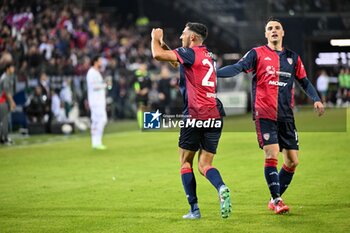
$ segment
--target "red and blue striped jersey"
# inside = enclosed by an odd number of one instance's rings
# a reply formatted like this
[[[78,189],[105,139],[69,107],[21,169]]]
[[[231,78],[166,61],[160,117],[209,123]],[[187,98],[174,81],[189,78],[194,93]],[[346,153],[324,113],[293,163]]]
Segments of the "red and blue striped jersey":
[[[266,45],[264,46],[256,47],[249,51],[240,61],[233,65],[222,68],[218,70],[218,77],[223,77],[234,76],[242,72],[253,72],[252,89],[252,99],[253,119],[260,118],[282,121],[294,121],[293,106],[294,108],[294,81],[296,80],[300,83],[302,87],[313,101],[320,101],[316,91],[312,85],[308,80],[304,66],[298,54],[288,49],[284,49],[281,51],[274,51]]]
[[[187,48],[181,47],[174,50],[180,64],[180,73],[179,88],[183,97],[184,106],[183,109],[183,114],[192,118],[201,120],[212,119],[217,119],[221,117],[219,109],[217,105],[216,90],[217,82],[215,66],[211,53],[207,50],[206,46],[195,46],[191,48]]]

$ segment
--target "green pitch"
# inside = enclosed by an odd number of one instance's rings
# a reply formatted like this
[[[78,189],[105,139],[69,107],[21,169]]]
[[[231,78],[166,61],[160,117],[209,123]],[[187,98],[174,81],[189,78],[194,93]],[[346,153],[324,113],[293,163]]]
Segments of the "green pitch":
[[[105,143],[108,147],[107,151],[91,151],[89,135],[32,137],[20,145],[0,148],[0,232],[118,232],[184,233],[195,232],[203,233],[244,232],[350,232],[350,129],[348,120],[347,132],[300,132],[300,163],[291,186],[284,195],[284,200],[291,208],[290,214],[278,216],[267,210],[267,204],[269,197],[263,174],[263,154],[257,145],[255,132],[224,132],[214,164],[220,171],[227,185],[232,189],[233,213],[228,219],[221,219],[216,191],[205,178],[195,171],[198,187],[199,204],[203,218],[197,221],[185,221],[180,218],[189,210],[180,179],[177,146],[178,133],[170,133],[127,131],[125,123],[120,133],[121,124],[113,124],[108,127],[108,131],[119,131],[105,135]],[[242,125],[253,126],[249,116],[226,119],[225,121]],[[306,113],[298,118],[297,126],[301,126]],[[338,128],[339,120],[329,121]],[[321,120],[314,116],[315,121]]]

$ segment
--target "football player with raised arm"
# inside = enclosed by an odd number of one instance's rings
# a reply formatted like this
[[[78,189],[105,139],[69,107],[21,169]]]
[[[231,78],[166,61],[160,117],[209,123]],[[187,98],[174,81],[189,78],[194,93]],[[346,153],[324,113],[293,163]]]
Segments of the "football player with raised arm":
[[[219,123],[220,127],[199,128],[197,127],[185,127],[181,128],[179,140],[179,148],[181,168],[181,176],[183,185],[190,207],[190,212],[182,217],[185,219],[197,219],[201,218],[196,191],[196,182],[192,167],[195,154],[199,149],[198,162],[199,172],[208,179],[217,190],[220,201],[221,216],[226,219],[231,212],[230,191],[223,181],[221,176],[218,170],[212,166],[222,129],[222,118],[224,114],[221,103],[216,97],[216,78],[214,62],[211,54],[203,43],[207,36],[207,27],[199,23],[187,23],[180,38],[182,41],[182,47],[172,50],[167,50],[163,40],[163,30],[159,28],[152,30],[152,54],[155,59],[161,61],[169,61],[174,66],[180,65],[180,75],[179,86],[183,99],[184,105],[183,110],[184,120],[193,119],[197,121],[204,121],[209,119],[213,119]]]
[[[279,214],[284,213],[289,211],[289,207],[284,203],[281,197],[291,183],[296,168],[299,162],[298,157],[299,144],[298,140],[298,136],[294,121],[293,109],[294,105],[294,81],[297,81],[314,103],[314,107],[320,117],[324,112],[324,107],[314,87],[308,79],[302,62],[298,54],[282,46],[284,31],[281,22],[277,19],[270,18],[267,22],[265,28],[265,36],[268,42],[267,45],[262,46],[251,49],[240,61],[235,64],[224,67],[217,71],[217,76],[222,78],[235,76],[241,72],[253,72],[252,87],[252,109],[259,146],[264,150],[265,157],[264,170],[265,177],[271,196],[271,198],[268,204],[268,208]],[[284,161],[280,172],[277,171],[278,157],[279,152],[282,152]]]

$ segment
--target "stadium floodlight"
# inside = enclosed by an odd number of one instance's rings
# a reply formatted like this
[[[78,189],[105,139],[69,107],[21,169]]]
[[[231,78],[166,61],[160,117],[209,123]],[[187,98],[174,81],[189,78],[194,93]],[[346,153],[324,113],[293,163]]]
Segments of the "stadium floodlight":
[[[330,42],[331,45],[334,46],[350,46],[350,39],[331,39]]]

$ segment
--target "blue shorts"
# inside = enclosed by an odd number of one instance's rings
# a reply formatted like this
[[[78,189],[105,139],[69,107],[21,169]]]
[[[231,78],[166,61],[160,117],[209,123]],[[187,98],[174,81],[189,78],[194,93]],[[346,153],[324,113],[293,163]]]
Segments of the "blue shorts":
[[[185,128],[185,127],[181,128],[180,133],[179,141],[178,145],[180,148],[192,151],[196,151],[200,149],[202,149],[211,153],[216,154],[216,152],[221,134],[223,125],[223,120],[221,119],[216,119],[216,121],[221,121],[221,127],[214,128],[203,128],[189,127]]]
[[[256,130],[258,141],[260,148],[263,148],[263,146],[273,144],[279,144],[280,150],[285,149],[289,150],[291,149],[295,150],[299,150],[298,134],[295,126],[294,122],[286,122],[276,121],[268,119],[256,119],[255,122],[256,126]]]

